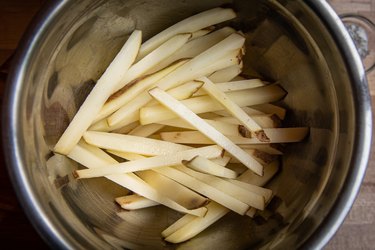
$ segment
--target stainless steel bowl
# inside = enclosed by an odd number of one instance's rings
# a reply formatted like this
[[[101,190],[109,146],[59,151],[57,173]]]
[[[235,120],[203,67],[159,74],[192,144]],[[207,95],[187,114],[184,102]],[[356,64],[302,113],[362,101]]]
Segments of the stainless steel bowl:
[[[339,18],[324,0],[263,0],[189,0],[108,0],[54,1],[45,7],[26,35],[10,77],[5,108],[3,139],[10,174],[19,198],[30,219],[41,235],[53,248],[87,248],[174,249],[224,249],[267,248],[288,249],[300,247],[321,248],[328,242],[343,221],[355,198],[364,175],[369,154],[372,124],[370,100],[363,66],[352,42]],[[177,246],[166,244],[160,239],[160,231],[180,216],[171,210],[159,207],[132,213],[124,213],[113,203],[113,198],[124,193],[123,189],[103,179],[87,180],[60,185],[63,177],[79,166],[69,160],[61,160],[52,167],[47,164],[53,146],[89,90],[134,28],[143,30],[145,39],[179,20],[198,12],[228,3],[239,12],[239,17],[230,24],[244,32],[247,36],[245,66],[250,75],[250,67],[268,81],[279,81],[289,94],[281,104],[290,110],[287,116],[286,125],[311,127],[310,137],[306,141],[286,147],[282,171],[269,185],[275,190],[278,202],[274,202],[271,216],[266,221],[257,221],[230,214],[192,240]]]

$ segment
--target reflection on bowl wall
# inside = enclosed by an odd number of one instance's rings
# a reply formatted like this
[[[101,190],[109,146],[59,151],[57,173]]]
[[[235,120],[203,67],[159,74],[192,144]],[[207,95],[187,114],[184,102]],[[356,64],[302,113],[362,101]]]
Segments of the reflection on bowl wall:
[[[332,22],[335,17],[324,1],[280,1],[236,0],[232,1],[164,0],[152,1],[126,0],[91,0],[74,1],[70,0],[46,9],[43,21],[38,32],[30,32],[30,38],[11,77],[6,143],[9,151],[10,172],[19,196],[31,220],[51,246],[84,248],[173,249],[238,249],[255,247],[288,249],[308,244],[312,246],[321,246],[327,242],[342,221],[352,202],[361,181],[367,161],[371,131],[371,114],[364,73],[359,66],[360,60],[349,41],[337,40],[345,35],[340,24]],[[286,146],[280,174],[269,183],[276,196],[270,207],[271,214],[267,221],[254,220],[231,213],[188,242],[177,245],[166,244],[161,238],[160,232],[182,215],[161,206],[130,212],[120,209],[114,202],[114,198],[126,194],[127,190],[103,178],[66,182],[65,176],[81,166],[68,159],[59,156],[54,162],[47,162],[52,155],[51,150],[90,90],[134,29],[142,29],[144,40],[182,19],[204,10],[223,5],[233,7],[238,13],[238,18],[225,24],[244,31],[246,38],[246,56],[244,60],[244,71],[247,75],[261,78],[271,82],[278,81],[289,94],[280,104],[288,109],[285,126],[311,126],[309,138],[300,143]]]

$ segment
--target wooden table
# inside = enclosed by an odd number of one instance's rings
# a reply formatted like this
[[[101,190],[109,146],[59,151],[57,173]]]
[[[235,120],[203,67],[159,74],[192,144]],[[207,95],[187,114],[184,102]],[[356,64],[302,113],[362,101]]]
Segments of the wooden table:
[[[326,249],[375,249],[375,147],[373,147],[372,155],[364,181],[361,190],[351,211],[341,228],[326,247]],[[46,244],[42,241],[39,235],[35,231],[25,216],[16,198],[7,174],[2,150],[0,150],[0,241],[3,246],[11,245],[15,249],[27,247],[42,249],[47,248]],[[0,66],[6,61],[16,48],[21,36],[32,17],[37,11],[45,0],[0,0]],[[357,12],[371,19],[375,23],[375,0],[328,0],[338,13]],[[368,76],[371,94],[375,106],[375,71]],[[0,101],[2,101],[4,86],[5,74],[0,71]]]

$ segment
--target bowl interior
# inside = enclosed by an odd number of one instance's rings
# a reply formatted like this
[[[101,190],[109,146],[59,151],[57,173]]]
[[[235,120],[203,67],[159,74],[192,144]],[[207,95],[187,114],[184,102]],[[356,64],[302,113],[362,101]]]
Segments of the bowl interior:
[[[84,0],[65,2],[48,22],[29,56],[24,73],[17,115],[19,122],[19,146],[24,172],[36,202],[49,222],[69,244],[84,247],[120,247],[132,249],[173,249],[178,246],[167,244],[160,238],[160,232],[182,215],[162,206],[131,212],[122,211],[114,202],[114,198],[126,194],[127,190],[102,178],[67,182],[65,176],[81,166],[62,156],[53,162],[48,161],[52,155],[51,150],[91,88],[134,29],[142,29],[144,40],[184,18],[210,8],[224,5],[231,6],[238,12],[238,18],[227,23],[233,27],[242,30],[246,36],[245,74],[272,82],[277,81],[287,90],[288,95],[280,104],[288,109],[284,126],[310,126],[310,137],[301,143],[285,146],[281,172],[268,184],[275,192],[275,197],[267,212],[254,220],[231,213],[188,242],[178,245],[179,249],[238,249],[264,246],[282,248],[301,245],[319,225],[326,216],[342,186],[348,170],[353,147],[354,107],[350,82],[343,60],[330,34],[312,10],[301,1],[264,1],[250,0],[219,1],[177,0],[172,2],[167,0],[149,1],[130,0],[124,1],[117,0],[101,1]]]

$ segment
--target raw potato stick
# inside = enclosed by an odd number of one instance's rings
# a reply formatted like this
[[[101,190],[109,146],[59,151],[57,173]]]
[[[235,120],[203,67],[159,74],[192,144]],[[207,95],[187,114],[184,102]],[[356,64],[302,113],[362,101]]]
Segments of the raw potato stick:
[[[74,176],[81,179],[86,178],[102,177],[103,176],[120,174],[146,170],[154,169],[166,166],[171,166],[179,164],[184,160],[189,160],[194,157],[198,155],[209,158],[214,158],[220,156],[223,152],[222,148],[215,145],[211,146],[191,149],[177,152],[172,154],[160,155],[142,159],[115,164],[111,166],[89,169],[77,170],[74,172]]]
[[[203,83],[204,82],[198,81],[191,81],[171,89],[166,92],[178,100],[183,100],[187,99],[191,97],[202,87]],[[154,100],[152,100],[146,105],[149,106],[153,106],[158,104],[158,102]]]
[[[266,170],[264,176],[261,177],[263,178],[260,178],[250,171],[246,171],[237,179],[240,181],[244,182],[258,186],[264,186],[264,181],[268,181],[278,172],[279,168],[279,161],[275,161],[268,165],[267,164]],[[255,208],[251,208],[247,211],[246,215],[253,218],[257,210]],[[267,203],[270,201],[266,201]]]
[[[146,157],[144,156],[139,154],[126,152],[122,152],[113,150],[107,150],[108,153],[115,155],[126,160],[131,161],[136,160],[143,159]]]
[[[159,33],[150,39],[143,43],[139,51],[138,60],[142,58],[160,45],[171,37],[177,34],[182,33],[189,33],[194,32],[199,30],[234,18],[237,17],[235,13],[232,9],[214,8],[187,18],[181,21]]]
[[[234,144],[238,144],[241,146],[251,144],[286,143],[290,143],[299,142],[303,140],[307,135],[310,129],[306,127],[297,127],[295,128],[268,128],[264,129],[265,132],[270,140],[269,142],[263,142],[255,138],[246,138],[241,136],[237,136],[227,135],[227,136]],[[207,144],[207,145],[216,143],[206,135],[198,131],[183,131],[181,132],[164,132],[160,133],[162,139],[170,142],[184,144]]]
[[[231,157],[227,156],[222,156],[218,157],[210,159],[211,161],[220,166],[224,167],[228,164],[231,159]]]
[[[283,108],[273,104],[267,103],[263,103],[265,104],[256,105],[251,108],[253,108],[260,111],[265,113],[274,114],[278,116],[281,120],[284,120],[286,113],[286,109]]]
[[[271,115],[265,114],[267,115],[250,115],[252,119],[258,123],[261,127],[266,128],[276,128],[281,126],[281,120],[275,115]],[[213,119],[216,121],[220,121],[224,122],[238,125],[243,127],[244,126],[240,125],[238,119],[237,119],[233,117],[218,117]],[[239,128],[244,131],[241,132],[250,132],[244,128]],[[247,137],[249,136],[248,133],[244,133],[246,134],[242,134],[242,136]]]
[[[266,113],[260,111],[249,107],[244,106],[244,107],[241,108],[249,115],[266,115]],[[226,117],[232,117],[232,115],[228,112],[226,110],[222,110],[220,111],[215,111],[215,113],[221,116]]]
[[[210,26],[196,31],[194,32],[190,32],[191,34],[191,38],[188,40],[191,41],[206,35],[214,30],[215,30],[215,26]]]
[[[185,58],[192,58],[198,55],[213,46],[217,43],[221,41],[230,35],[236,32],[235,30],[229,27],[225,27],[202,37],[192,40],[187,43],[181,48],[150,71],[150,72],[154,72],[159,70],[176,61]]]
[[[95,117],[94,123],[110,115],[117,110],[119,106],[123,105],[135,98],[141,93],[156,84],[157,80],[158,81],[181,66],[189,60],[184,58],[184,60],[178,61],[163,69],[150,75],[145,76],[135,80],[130,83],[129,84],[110,96],[110,97],[100,110],[99,114]]]
[[[212,118],[215,120],[207,119],[203,120],[208,123],[215,128],[220,132],[225,135],[232,136],[241,136],[245,137],[244,132],[243,126],[239,124],[238,120],[232,117],[222,117],[218,118]],[[157,123],[161,124],[174,127],[194,130],[196,129],[191,125],[185,121],[179,118],[169,120],[161,121]],[[260,121],[261,124],[267,125],[266,128],[274,127],[274,123],[273,119],[269,116],[251,116],[256,121]],[[150,123],[153,124],[155,123]]]
[[[112,132],[113,130],[116,134],[117,133],[125,134],[131,131],[137,127],[140,126],[139,122],[137,121],[124,125],[126,126],[110,127],[108,124],[106,120],[107,119],[103,119],[90,126],[88,130],[89,131],[108,132]]]
[[[174,36],[164,43],[159,47],[146,56],[141,60],[131,66],[126,74],[114,91],[115,92],[119,90],[127,84],[141,76],[163,60],[171,55],[180,48],[188,41],[191,36],[190,32],[189,34],[179,34]]]
[[[265,85],[261,80],[257,79],[251,79],[253,80],[234,81],[222,82],[218,82],[215,84],[221,91],[225,92],[229,92],[243,90],[248,89],[265,86]],[[196,96],[207,95],[207,92],[202,89],[193,95]],[[211,77],[208,78],[213,82],[216,82],[211,80]]]
[[[178,220],[171,225],[163,231],[162,231],[161,235],[164,237],[166,237],[171,234],[175,232],[184,226],[195,218],[195,216],[191,215],[187,216],[186,214],[185,216],[183,216]],[[225,209],[227,209],[226,207]]]
[[[159,205],[159,203],[148,199],[142,196],[140,196],[136,194],[131,194],[133,195],[128,195],[120,197],[115,198],[115,200],[123,209],[130,210],[135,210],[139,209],[146,208]]]
[[[247,183],[257,186],[263,186],[278,172],[279,168],[279,161],[274,161],[265,167],[264,175],[263,176],[259,176],[255,174],[251,171],[247,170],[236,179],[238,180]]]
[[[236,180],[230,179],[226,180],[230,182],[232,182],[231,183],[249,191],[256,193],[264,197],[266,201],[271,199],[272,197],[272,193],[273,193],[271,189],[268,189],[258,186],[248,183]]]
[[[165,236],[165,241],[172,243],[180,243],[188,240],[192,238],[204,230],[217,221],[230,211],[229,209],[213,201],[212,201],[206,206],[208,210],[206,215],[200,220],[198,220],[192,216],[184,216],[179,220],[181,225],[175,226],[173,224],[168,228],[164,231],[171,232],[169,235]],[[172,229],[168,230],[171,226]]]
[[[222,91],[211,81],[208,78],[204,77],[199,80],[204,81],[203,89],[213,98],[226,108],[226,110],[231,113],[234,117],[240,121],[242,125],[248,129],[252,134],[261,141],[267,142],[270,140],[264,132],[262,127],[261,127],[248,115],[242,110],[240,106],[239,106]]]
[[[180,102],[175,99],[162,90],[158,88],[153,89],[148,92],[157,100],[181,118],[185,120],[216,143],[227,151],[234,157],[238,159],[239,161],[259,175],[263,175],[263,166],[245,152],[226,137],[224,136],[214,128],[199,117]]]
[[[198,156],[189,161],[183,161],[182,164],[196,171],[220,177],[228,178],[233,179],[237,177],[237,173],[229,169],[219,165],[203,157]]]
[[[263,87],[240,91],[236,91],[228,93],[228,97],[241,107],[254,105],[256,104],[277,101],[281,99],[285,96],[286,92],[278,85],[271,85]],[[223,109],[222,105],[208,96],[200,96],[196,97],[193,97],[182,101],[182,104],[187,107],[195,113],[198,114],[202,113],[218,111]],[[145,107],[140,110],[140,121],[143,125],[151,123],[156,123],[163,120],[167,120],[171,119],[176,118],[176,114],[175,114],[170,110],[165,107],[160,105],[156,106],[150,107]]]
[[[112,150],[108,150],[106,151],[117,156],[124,159],[129,160],[134,160],[143,159],[146,157],[138,154],[126,152],[121,152]],[[231,157],[220,155],[221,156],[210,159],[210,161],[223,167],[227,165],[231,159]]]
[[[269,154],[274,155],[283,155],[283,154],[280,150],[280,149],[281,148],[274,144],[260,144],[254,145],[249,144],[245,145],[241,145],[239,146],[245,150],[245,151],[247,150],[256,149]]]
[[[202,87],[204,83],[200,81],[196,80],[194,80],[181,85],[174,88],[168,90],[167,93],[179,100],[181,100],[188,99]],[[154,103],[157,104],[157,102]]]
[[[119,83],[126,73],[137,55],[141,41],[142,31],[135,30],[131,35],[120,51],[106,70],[97,82],[95,86],[79,109],[74,117],[55,146],[54,151],[61,154],[68,154],[79,141],[84,133],[89,127],[110,95],[112,94],[114,89]]]
[[[240,65],[235,65],[215,72],[208,76],[208,77],[211,81],[215,83],[228,82],[235,78],[237,76],[242,72],[243,64],[243,62],[242,61]]]
[[[239,129],[240,124],[234,124],[218,121],[207,119],[202,119],[206,122],[212,126],[224,135],[240,136]],[[162,121],[158,122],[161,124],[170,126],[175,127],[188,129],[195,130],[196,128],[188,123],[188,122],[182,119],[178,118],[170,120]],[[169,133],[167,132],[162,132],[161,134],[165,133]]]
[[[206,215],[201,218],[192,217],[194,216],[185,215],[178,220],[179,225],[175,225],[173,224],[163,231],[170,234],[164,234],[165,240],[172,243],[179,243],[183,242],[192,238],[204,230],[217,221],[230,211],[229,209],[213,201],[212,201],[206,206],[208,210]],[[278,166],[278,162],[274,162],[264,168],[264,176],[261,177],[256,175],[251,171],[249,170],[245,172],[246,174],[241,175],[238,179],[241,181],[248,180],[244,182],[259,186],[264,186],[277,172]],[[256,211],[256,209],[250,208],[251,211]]]
[[[159,155],[175,153],[184,150],[190,149],[191,147],[186,146],[173,143],[165,142],[158,140],[136,136],[111,133],[100,132],[92,131],[88,131],[83,136],[86,142],[90,144],[101,148],[119,151],[126,152],[136,153],[144,155]]]
[[[174,201],[162,196],[156,192],[158,190],[153,189],[133,173],[128,174],[107,176],[105,177],[123,187],[151,200],[155,201],[179,212],[192,214],[196,216],[204,216],[207,211],[208,210],[204,207],[192,210],[188,210]],[[89,168],[102,167],[113,164],[118,162],[100,149],[89,145],[83,142],[79,142],[68,155],[68,157],[76,161],[84,166]]]
[[[142,137],[147,137],[155,133],[164,127],[164,125],[158,124],[149,124],[147,125],[140,125],[129,132],[128,135],[130,135]]]

